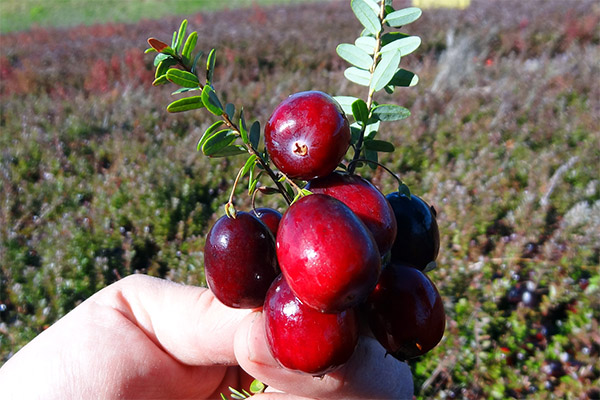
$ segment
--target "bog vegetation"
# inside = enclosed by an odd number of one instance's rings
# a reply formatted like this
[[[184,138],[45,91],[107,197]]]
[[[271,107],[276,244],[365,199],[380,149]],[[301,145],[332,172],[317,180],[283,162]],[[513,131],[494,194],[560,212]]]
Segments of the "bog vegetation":
[[[417,194],[436,206],[442,239],[438,269],[430,273],[445,300],[447,327],[442,344],[412,364],[418,398],[579,398],[600,398],[599,270],[600,258],[600,66],[600,10],[593,0],[567,2],[555,0],[509,1],[472,2],[466,10],[428,9],[409,32],[424,39],[419,51],[407,58],[404,67],[418,73],[421,82],[414,88],[397,90],[389,100],[408,107],[413,115],[400,123],[390,123],[379,135],[397,147],[385,160]],[[236,169],[234,159],[209,159],[196,153],[196,142],[211,122],[207,113],[168,114],[164,108],[172,100],[169,88],[153,89],[153,57],[143,54],[148,36],[169,37],[180,20],[169,18],[130,25],[112,24],[70,29],[39,29],[3,35],[0,66],[0,358],[4,361],[32,338],[94,292],[128,274],[145,273],[189,284],[204,284],[202,251],[207,230],[222,212]],[[218,48],[216,79],[226,101],[243,103],[246,115],[264,122],[277,104],[289,94],[307,89],[360,97],[362,88],[346,82],[342,72],[348,65],[335,54],[336,45],[361,30],[345,1],[313,5],[247,9],[188,15],[190,27],[199,32],[198,48]],[[364,168],[363,172],[385,193],[395,190],[396,182],[384,171]],[[257,206],[281,207],[275,197],[258,197]],[[251,205],[240,186],[237,208],[242,211]]]

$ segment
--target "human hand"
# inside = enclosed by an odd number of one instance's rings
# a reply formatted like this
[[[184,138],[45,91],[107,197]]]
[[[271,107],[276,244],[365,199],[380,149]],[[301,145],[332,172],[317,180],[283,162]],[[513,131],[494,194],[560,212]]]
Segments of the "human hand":
[[[220,393],[229,393],[228,387],[247,388],[254,378],[266,383],[270,392],[256,395],[255,399],[301,399],[368,398],[395,399],[412,398],[412,376],[407,365],[385,355],[385,350],[373,339],[362,336],[352,358],[341,368],[321,378],[283,369],[270,354],[264,334],[262,313],[256,310],[231,309],[221,304],[208,289],[182,285],[143,275],[131,275],[99,291],[37,337],[12,357],[0,370],[0,387],[6,399],[49,398],[220,398]]]

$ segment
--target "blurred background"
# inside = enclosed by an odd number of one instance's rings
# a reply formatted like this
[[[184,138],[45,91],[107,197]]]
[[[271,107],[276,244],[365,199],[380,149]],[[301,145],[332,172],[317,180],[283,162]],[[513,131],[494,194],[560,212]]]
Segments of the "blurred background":
[[[348,65],[335,54],[336,44],[353,41],[361,31],[347,1],[299,1],[270,0],[222,1],[165,1],[3,0],[0,4],[0,361],[5,362],[14,352],[94,292],[130,273],[145,273],[188,284],[204,285],[202,249],[207,230],[221,214],[240,162],[237,158],[211,160],[196,152],[196,143],[213,119],[202,111],[174,114],[166,113],[174,86],[153,87],[153,55],[144,53],[148,36],[168,41],[184,16],[189,20],[188,31],[198,30],[198,49],[217,48],[216,88],[251,120],[266,121],[272,109],[290,93],[315,89],[338,95],[366,97],[365,89],[344,80],[343,71]],[[402,66],[420,75],[419,84],[376,99],[406,106],[413,114],[408,120],[384,125],[379,137],[395,144],[396,152],[379,160],[398,173],[413,191],[437,208],[442,243],[437,269],[429,273],[445,300],[447,331],[439,346],[411,363],[417,398],[535,398],[600,399],[599,269],[600,247],[600,6],[596,0],[413,0],[425,13],[404,31],[422,37],[422,47],[402,60]],[[394,179],[379,169],[362,168],[360,172],[386,193],[396,190]],[[284,209],[275,197],[259,197],[256,204]],[[237,196],[238,209],[250,208],[243,186]],[[411,1],[393,1],[396,8],[411,6]]]

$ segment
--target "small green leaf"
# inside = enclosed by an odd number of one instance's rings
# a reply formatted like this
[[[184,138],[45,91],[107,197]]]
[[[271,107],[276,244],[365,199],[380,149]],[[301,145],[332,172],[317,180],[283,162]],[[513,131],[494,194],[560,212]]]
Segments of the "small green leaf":
[[[333,96],[334,100],[336,100],[341,107],[345,114],[347,114],[351,115],[352,113],[352,103],[359,99],[358,98],[350,96]]]
[[[223,107],[215,92],[210,85],[205,85],[202,91],[202,100],[208,111],[220,117],[223,113]]]
[[[222,393],[220,393],[221,399],[223,400],[227,400],[226,396]]]
[[[210,157],[214,158],[221,157],[226,157],[239,155],[243,154],[247,154],[247,151],[243,146],[239,145],[229,145],[218,151],[210,155]]]
[[[185,36],[188,23],[187,19],[184,19],[181,24],[178,32],[177,37],[176,43],[173,47],[176,49],[180,52],[181,52],[183,44],[183,40]]]
[[[211,84],[213,79],[215,63],[215,57],[216,59],[215,51],[217,51],[213,48],[209,53],[208,57],[207,58],[207,70],[206,74],[207,84]]]
[[[408,187],[405,183],[401,182],[399,185],[398,190],[399,194],[404,195],[410,199],[411,197],[411,192],[409,186]]]
[[[224,123],[221,119],[212,124],[204,133],[197,145],[197,151],[200,151],[202,148],[207,139],[211,137]]]
[[[399,27],[404,26],[413,22],[417,20],[422,14],[421,8],[413,7],[402,9],[391,13],[386,16],[385,21],[392,27]]]
[[[147,54],[153,52],[157,52],[155,51],[157,50],[152,47],[148,48],[144,51],[144,54]]]
[[[354,145],[358,142],[359,137],[362,131],[361,127],[356,123],[357,124],[353,124],[350,126],[351,138],[351,144]]]
[[[177,64],[176,60],[169,56],[167,56],[167,58],[160,61],[156,69],[155,74],[155,78],[165,75],[168,71],[170,67]]]
[[[373,56],[375,47],[376,47],[377,41],[376,39],[370,36],[361,36],[355,40],[355,45],[360,48],[368,54]]]
[[[367,105],[364,100],[358,99],[352,103],[352,114],[357,122],[361,125],[365,125],[369,118],[369,110]]]
[[[197,109],[204,107],[204,105],[202,101],[201,96],[191,96],[193,97],[188,97],[177,100],[171,103],[167,107],[167,111],[173,113],[181,112],[190,110]]]
[[[381,47],[383,47],[397,40],[399,40],[411,36],[407,34],[400,32],[388,32],[381,36]]]
[[[166,75],[162,75],[154,80],[152,84],[153,86],[157,86],[168,83],[169,82],[167,79]]]
[[[361,69],[354,67],[350,67],[344,71],[344,76],[350,81],[358,84],[362,86],[369,86],[371,79],[371,75],[369,71]]]
[[[199,82],[196,76],[189,72],[177,69],[172,68],[167,71],[166,75],[168,80],[178,85],[184,87],[193,88],[199,86]]]
[[[175,95],[192,91],[197,91],[201,89],[198,87],[195,88],[180,88],[175,91],[171,93],[171,95]]]
[[[196,55],[193,61],[190,69],[193,74],[196,74],[196,70],[197,64],[200,58],[203,54],[202,50],[201,52],[200,50]]]
[[[354,13],[357,18],[369,33],[375,35],[379,33],[381,29],[381,23],[378,16],[377,12],[373,10],[365,0],[351,0],[351,7]]]
[[[184,63],[189,66],[189,63],[191,59],[192,55],[192,53],[197,43],[198,37],[197,31],[193,31],[188,37],[184,45],[182,52],[182,56],[184,60]]]
[[[395,52],[391,52],[383,53],[380,61],[374,71],[372,80],[370,86],[372,90],[378,91],[384,88],[390,82],[394,75],[397,69],[401,59],[401,54],[397,51]]]
[[[168,58],[174,59],[172,57],[172,56],[162,53],[159,53],[155,56],[154,61],[154,66],[156,67],[164,60]]]
[[[176,48],[177,38],[177,31],[174,31],[173,34],[172,39],[171,48],[175,49]]]
[[[258,158],[257,155],[253,154],[247,159],[242,171],[241,176],[245,176],[252,168],[254,168],[257,158]]]
[[[410,117],[410,111],[402,106],[391,104],[383,104],[377,106],[373,108],[372,112],[373,116],[376,120],[383,121],[396,121],[404,119]]]
[[[225,112],[230,120],[233,120],[235,112],[235,106],[231,103],[227,103],[225,107]]]
[[[412,72],[404,69],[399,69],[394,75],[392,79],[388,84],[399,87],[410,87],[414,86],[418,84],[419,80],[418,76]]]
[[[421,42],[421,38],[417,36],[410,36],[394,41],[387,45],[382,47],[381,52],[384,53],[392,51],[399,51],[401,54],[401,56],[405,56],[413,52],[420,46]]]
[[[243,107],[240,112],[239,125],[239,129],[243,143],[248,144],[249,144],[248,131],[247,132],[246,120],[245,122]]]
[[[224,129],[211,136],[206,140],[202,146],[202,151],[205,155],[210,156],[216,154],[221,150],[225,148],[231,144],[237,137],[232,130],[228,129]]]
[[[170,55],[175,57],[176,55],[176,54],[175,50],[171,47],[168,46],[162,50],[162,53]]]
[[[260,141],[260,123],[257,121],[255,121],[250,128],[249,139],[252,148],[257,149]]]
[[[367,140],[364,142],[365,146],[365,150],[366,149],[378,152],[394,152],[395,148],[393,144],[389,142],[381,140],[376,140],[370,139],[372,140]]]
[[[365,149],[365,158],[368,160],[373,162],[368,163],[368,165],[371,169],[375,170],[377,168],[378,158],[378,153],[375,151],[367,149]]]
[[[360,48],[352,44],[343,43],[337,46],[336,51],[339,56],[346,61],[355,66],[359,68],[367,70],[372,66],[373,60],[371,56],[366,52]]]

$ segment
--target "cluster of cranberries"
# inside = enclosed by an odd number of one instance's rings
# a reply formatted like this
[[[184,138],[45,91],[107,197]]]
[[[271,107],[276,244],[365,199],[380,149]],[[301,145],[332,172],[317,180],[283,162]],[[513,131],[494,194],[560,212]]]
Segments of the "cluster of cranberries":
[[[263,308],[266,335],[273,355],[284,367],[316,375],[322,375],[345,363],[353,353],[359,337],[359,320],[366,320],[373,335],[392,356],[404,360],[419,356],[438,344],[446,327],[442,300],[434,284],[422,271],[437,258],[439,247],[439,233],[433,209],[417,196],[394,193],[385,196],[369,182],[358,175],[335,171],[351,144],[349,123],[337,102],[325,93],[312,91],[294,94],[277,106],[265,128],[265,143],[269,156],[278,169],[290,178],[308,181],[306,189],[312,192],[293,203],[283,215],[273,209],[263,208],[248,212],[239,212],[235,218],[225,216],[218,220],[208,234],[205,247],[205,269],[207,282],[217,298],[227,306],[239,308]]]

